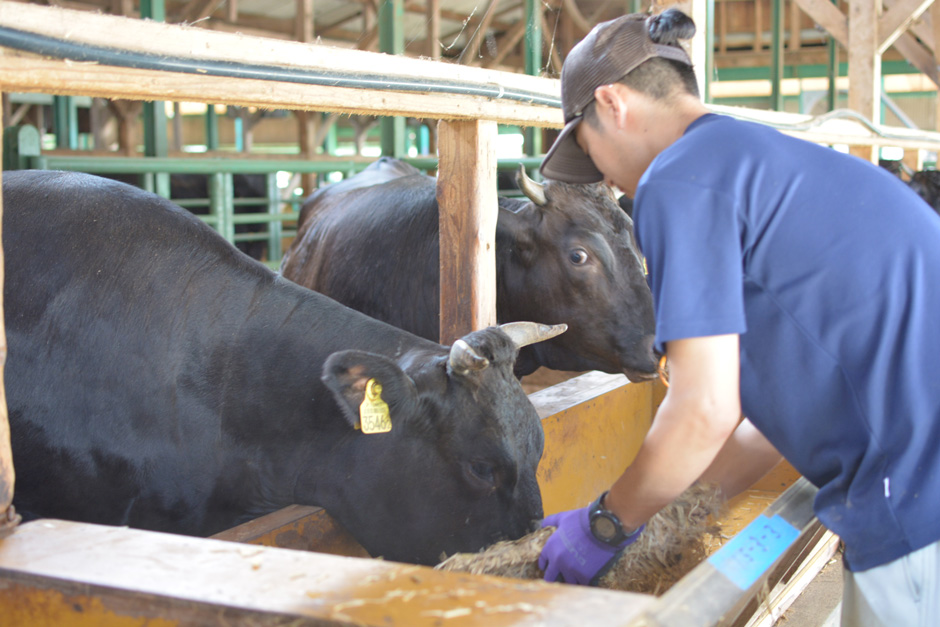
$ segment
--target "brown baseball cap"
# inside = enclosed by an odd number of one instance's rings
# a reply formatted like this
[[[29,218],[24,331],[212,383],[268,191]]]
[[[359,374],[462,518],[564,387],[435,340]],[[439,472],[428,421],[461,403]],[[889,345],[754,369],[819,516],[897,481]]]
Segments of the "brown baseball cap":
[[[645,61],[655,57],[663,57],[693,65],[688,55],[681,47],[654,43],[650,37],[646,14],[630,14],[596,25],[570,52],[564,62],[561,78],[561,96],[565,126],[547,153],[540,167],[541,174],[548,178],[570,183],[593,183],[603,180],[603,175],[575,141],[575,130],[582,119],[583,111],[594,99],[594,92],[597,87],[618,81]]]

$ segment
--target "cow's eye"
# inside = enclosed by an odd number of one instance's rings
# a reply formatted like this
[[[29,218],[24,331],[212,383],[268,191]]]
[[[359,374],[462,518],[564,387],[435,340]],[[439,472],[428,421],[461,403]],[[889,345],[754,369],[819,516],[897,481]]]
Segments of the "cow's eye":
[[[569,255],[569,259],[573,264],[578,265],[583,265],[588,261],[589,257],[586,251],[580,248],[577,248],[570,251]]]
[[[465,471],[468,482],[471,487],[484,493],[488,493],[496,489],[496,469],[493,464],[480,460],[465,462]]]
[[[471,472],[478,478],[487,482],[492,482],[494,478],[495,468],[490,464],[483,462],[472,462],[470,466]]]

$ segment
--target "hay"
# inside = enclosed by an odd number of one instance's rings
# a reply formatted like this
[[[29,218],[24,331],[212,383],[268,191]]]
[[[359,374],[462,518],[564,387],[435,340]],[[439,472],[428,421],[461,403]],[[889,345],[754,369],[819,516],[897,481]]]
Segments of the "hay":
[[[638,540],[627,548],[612,568],[599,580],[599,587],[611,589],[660,595],[680,579],[707,556],[706,535],[718,536],[721,530],[715,520],[724,511],[724,503],[716,485],[695,484],[652,518]],[[543,575],[537,564],[541,550],[555,527],[546,527],[514,541],[499,542],[476,554],[458,553],[443,561],[436,568],[443,570],[531,579],[541,579]]]

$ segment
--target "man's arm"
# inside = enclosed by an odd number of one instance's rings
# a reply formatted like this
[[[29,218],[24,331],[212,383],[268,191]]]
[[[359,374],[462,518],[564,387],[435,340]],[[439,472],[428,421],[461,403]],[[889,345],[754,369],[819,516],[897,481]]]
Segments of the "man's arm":
[[[737,334],[676,340],[667,343],[670,378],[669,390],[634,461],[614,484],[604,502],[605,507],[615,513],[627,528],[636,528],[677,497],[710,467],[739,423],[741,415],[739,381],[739,338]]]
[[[745,419],[738,426],[722,448],[713,462],[700,478],[702,481],[718,483],[725,498],[730,499],[751,486],[773,468],[783,457],[774,447],[753,425],[749,420]]]

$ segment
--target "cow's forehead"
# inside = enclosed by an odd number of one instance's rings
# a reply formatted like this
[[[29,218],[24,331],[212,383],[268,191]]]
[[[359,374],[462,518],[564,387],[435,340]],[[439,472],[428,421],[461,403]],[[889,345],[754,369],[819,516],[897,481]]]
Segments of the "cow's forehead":
[[[609,187],[603,184],[570,184],[557,181],[548,181],[546,195],[549,200],[550,213],[563,216],[576,224],[581,223],[595,228],[601,225],[616,231],[628,229],[629,225],[626,216],[617,204]]]

